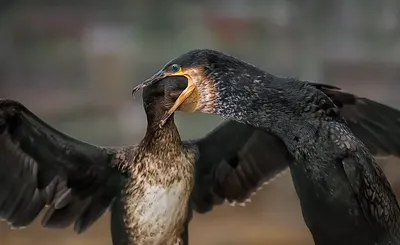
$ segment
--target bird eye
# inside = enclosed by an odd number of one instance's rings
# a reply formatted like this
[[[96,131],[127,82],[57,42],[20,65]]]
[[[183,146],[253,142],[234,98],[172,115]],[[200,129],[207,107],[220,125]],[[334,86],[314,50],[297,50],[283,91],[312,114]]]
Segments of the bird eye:
[[[177,64],[173,64],[172,66],[172,70],[175,72],[178,72],[180,68],[181,67]]]

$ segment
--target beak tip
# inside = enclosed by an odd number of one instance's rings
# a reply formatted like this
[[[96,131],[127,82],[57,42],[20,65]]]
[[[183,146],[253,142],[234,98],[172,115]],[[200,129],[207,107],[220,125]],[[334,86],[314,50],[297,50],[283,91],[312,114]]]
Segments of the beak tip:
[[[132,97],[134,97],[134,94],[143,87],[142,84],[139,85],[133,88],[132,93]]]
[[[140,84],[133,88],[132,92],[132,96],[139,90],[144,88],[145,87],[146,87],[163,78],[164,77],[160,75],[160,72],[157,73],[150,78],[146,80]]]

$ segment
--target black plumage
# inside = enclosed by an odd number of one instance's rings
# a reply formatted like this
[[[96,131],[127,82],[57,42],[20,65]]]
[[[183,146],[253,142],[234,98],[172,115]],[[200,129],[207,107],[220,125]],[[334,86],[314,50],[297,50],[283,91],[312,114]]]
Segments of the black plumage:
[[[117,153],[117,149],[97,147],[75,139],[55,130],[46,124],[22,105],[12,100],[0,100],[0,156],[1,160],[0,175],[0,217],[15,227],[22,227],[28,225],[46,205],[50,205],[42,223],[44,227],[67,227],[75,221],[75,231],[81,232],[91,225],[92,219],[98,218],[107,209],[120,185],[120,175],[117,169],[112,167],[113,156]]]
[[[127,244],[131,242],[124,218],[125,187],[131,176],[126,171],[126,166],[135,165],[134,157],[138,146],[112,147],[94,146],[71,137],[52,128],[19,103],[11,100],[0,100],[0,217],[15,227],[28,226],[45,206],[49,206],[42,223],[44,227],[57,228],[64,228],[72,224],[77,233],[85,232],[109,207],[112,213],[111,230],[114,244]],[[285,169],[292,158],[282,141],[277,137],[251,126],[231,121],[226,121],[202,138],[183,142],[188,147],[192,147],[198,155],[195,168],[195,183],[191,196],[189,213],[182,235],[185,245],[188,240],[187,226],[191,216],[191,209],[203,213],[226,200],[230,202],[244,202],[260,185]],[[157,97],[159,101],[152,106],[160,106],[167,98],[162,98],[167,91],[179,90],[187,86],[186,79],[175,81],[173,85],[162,89],[172,82],[167,80],[147,89],[144,95],[145,105],[150,105]],[[384,153],[393,154],[398,148],[380,145],[389,138],[394,139],[396,132],[389,136],[382,131],[372,131],[367,127],[356,136],[368,139],[371,143],[371,150],[382,152],[382,148],[388,149]],[[398,111],[387,108],[392,114],[386,118],[380,118],[376,121],[375,109],[369,111],[370,106],[359,115],[355,114],[353,119],[361,124],[366,120],[377,123],[383,127],[396,127]],[[342,91],[337,91],[338,96],[337,104],[346,104],[342,109],[351,104],[345,102]],[[380,110],[385,106],[370,102]],[[157,124],[156,120],[149,120],[149,125]],[[147,107],[146,114],[152,113],[151,107]],[[325,88],[335,92],[333,88]],[[358,108],[358,102],[353,105]]]
[[[166,77],[187,77],[189,86],[175,93],[181,93],[175,103],[161,121],[160,127],[175,110],[194,111],[217,114],[229,119],[253,126],[269,133],[284,144],[279,153],[271,150],[270,155],[282,154],[287,160],[301,205],[304,219],[313,236],[315,244],[400,244],[400,209],[389,183],[372,155],[399,154],[399,149],[396,140],[399,134],[399,112],[381,104],[343,92],[332,86],[311,83],[289,78],[280,78],[267,73],[250,64],[220,52],[211,50],[193,50],[169,62],[157,73],[137,88],[145,87],[155,83]]]

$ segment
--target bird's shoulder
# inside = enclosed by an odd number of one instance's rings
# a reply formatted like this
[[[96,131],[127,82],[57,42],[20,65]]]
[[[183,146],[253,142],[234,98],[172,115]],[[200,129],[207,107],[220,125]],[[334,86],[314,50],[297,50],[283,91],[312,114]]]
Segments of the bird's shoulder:
[[[331,120],[341,121],[342,119],[340,114],[340,110],[330,98],[322,91],[307,83],[304,83],[302,88],[304,95],[302,99],[298,104],[301,109],[307,114],[308,114],[313,118],[317,118],[324,121],[333,121]]]
[[[124,172],[128,171],[131,167],[134,160],[138,153],[138,145],[129,145],[129,146],[110,148],[103,148],[103,149],[107,154],[111,155],[111,162],[112,166],[118,169],[122,172]]]
[[[361,144],[362,144],[351,131],[349,127],[342,121],[327,121],[329,122],[324,122],[322,125],[326,128],[325,131],[327,132],[327,136],[332,143],[337,146],[339,150],[343,152],[349,154],[347,153],[355,152],[358,150],[365,150],[364,147],[360,148]]]

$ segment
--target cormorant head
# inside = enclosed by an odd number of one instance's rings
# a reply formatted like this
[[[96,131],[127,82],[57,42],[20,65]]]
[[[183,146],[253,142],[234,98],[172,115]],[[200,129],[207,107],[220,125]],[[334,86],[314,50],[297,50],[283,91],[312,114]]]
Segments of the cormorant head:
[[[133,93],[140,89],[159,82],[165,78],[170,77],[186,77],[188,82],[184,90],[175,90],[179,95],[175,102],[168,112],[166,113],[161,122],[161,126],[165,121],[174,111],[179,110],[192,112],[199,111],[210,113],[214,112],[214,101],[218,91],[215,85],[216,82],[230,82],[247,69],[249,69],[249,64],[226,54],[217,51],[204,49],[190,51],[168,62],[163,68],[141,84],[134,88]],[[175,82],[175,80],[169,80],[169,82]]]
[[[162,116],[172,107],[182,91],[187,87],[188,82],[185,77],[168,77],[158,82],[151,84],[143,88],[143,105],[147,115],[151,120],[161,120]]]

